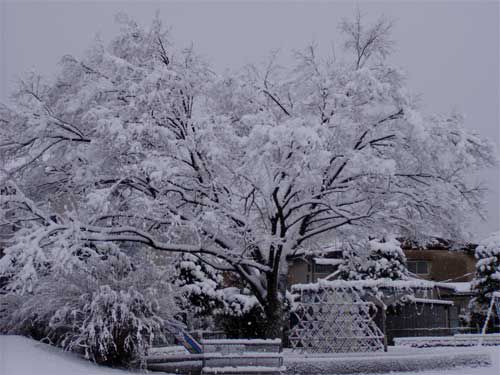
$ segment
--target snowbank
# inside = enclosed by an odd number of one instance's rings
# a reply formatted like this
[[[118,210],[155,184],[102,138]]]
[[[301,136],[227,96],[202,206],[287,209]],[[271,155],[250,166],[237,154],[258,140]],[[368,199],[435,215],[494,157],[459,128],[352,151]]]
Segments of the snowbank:
[[[418,348],[443,347],[448,346],[456,347],[471,346],[477,346],[478,344],[495,346],[500,345],[500,334],[493,333],[484,335],[480,334],[456,334],[452,336],[408,337],[404,337],[394,338],[395,346],[402,346]]]
[[[123,370],[113,369],[96,365],[77,356],[71,353],[65,352],[60,349],[26,338],[20,336],[0,335],[0,374],[3,375],[125,375],[134,373]]]
[[[420,371],[433,370],[439,370],[431,374],[456,374],[465,374],[498,375],[498,359],[492,356],[498,356],[500,352],[483,349],[473,349],[463,350],[444,348],[430,350],[420,349],[412,349],[390,348],[389,353],[355,353],[344,355],[299,355],[288,352],[284,357],[284,364],[287,369],[287,374],[319,375],[330,374],[374,374],[389,373],[393,375],[395,372],[402,375],[428,375]],[[480,372],[473,373],[476,368]],[[461,368],[465,368],[463,373]],[[454,369],[449,372],[444,371]]]

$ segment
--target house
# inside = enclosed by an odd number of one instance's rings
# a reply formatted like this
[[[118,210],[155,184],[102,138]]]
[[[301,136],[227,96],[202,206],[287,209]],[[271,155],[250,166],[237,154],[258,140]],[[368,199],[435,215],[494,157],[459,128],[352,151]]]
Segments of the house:
[[[315,283],[320,279],[325,279],[337,270],[338,266],[343,262],[342,257],[342,251],[333,248],[329,248],[321,253],[310,255],[296,255],[288,259],[289,264],[288,279],[288,285]]]
[[[414,296],[401,303],[400,299],[387,310],[387,315],[382,319],[379,311],[375,318],[378,325],[383,324],[389,343],[396,337],[448,335],[464,331],[462,317],[466,314],[469,302],[473,295],[470,282],[474,275],[476,261],[474,257],[474,252],[476,245],[470,244],[461,245],[441,239],[435,239],[432,243],[424,247],[419,247],[408,241],[402,241],[402,248],[406,256],[408,269],[412,275],[412,279],[431,281],[435,287],[425,290],[414,290]],[[315,283],[320,279],[334,279],[336,270],[342,261],[342,253],[338,248],[333,247],[324,250],[321,254],[295,256],[289,260],[288,281],[290,285],[297,284]]]
[[[369,302],[369,315],[365,315],[364,319],[374,322],[383,334],[389,344],[393,344],[395,337],[404,337],[446,335],[451,335],[458,332],[459,322],[457,314],[457,310],[452,301],[443,300],[438,298],[439,290],[442,286],[437,286],[435,282],[413,278],[404,280],[376,279],[347,281],[341,280],[321,280],[317,283],[304,284],[292,286],[292,290],[295,302],[299,302],[297,314],[293,313],[290,320],[290,327],[292,331],[300,321],[315,321],[324,322],[325,317],[329,316],[332,326],[337,326],[343,322],[351,322],[360,306],[352,302],[358,300],[362,306]],[[348,317],[328,313],[332,309],[336,311],[341,304],[340,311],[348,313]],[[334,300],[326,298],[325,296],[335,296]],[[298,329],[308,329],[306,325]],[[343,332],[347,335],[351,332]]]
[[[408,270],[418,278],[436,282],[438,295],[436,296],[440,299],[453,302],[458,317],[464,317],[468,310],[469,303],[474,294],[471,289],[471,282],[474,276],[476,264],[476,260],[474,256],[475,249],[477,245],[471,244],[464,244],[460,245],[441,239],[437,239],[431,244],[422,248],[417,247],[409,243],[403,244],[402,247],[407,259]]]
[[[434,242],[424,247],[420,247],[408,241],[403,241],[402,248],[406,256],[408,269],[413,276],[420,279],[439,282],[453,283],[463,291],[466,286],[459,283],[468,283],[473,279],[476,261],[474,257],[474,252],[476,245],[472,244],[461,245],[441,239],[436,239]],[[296,284],[313,283],[322,278],[326,278],[336,271],[342,259],[342,251],[335,247],[330,247],[317,254],[311,255],[296,255],[289,259],[288,281],[290,285]]]
[[[447,282],[470,282],[474,276],[476,261],[474,256],[474,252],[477,245],[471,244],[466,244],[462,245],[441,239],[436,239],[434,242],[424,247],[419,247],[409,242],[403,243],[402,247],[407,259],[408,270],[419,278],[432,281]]]

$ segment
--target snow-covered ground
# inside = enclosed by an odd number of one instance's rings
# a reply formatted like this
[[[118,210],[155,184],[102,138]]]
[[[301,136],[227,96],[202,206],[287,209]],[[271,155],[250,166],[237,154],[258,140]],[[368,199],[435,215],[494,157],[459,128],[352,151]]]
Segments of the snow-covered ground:
[[[495,347],[484,347],[483,350],[488,351],[490,354],[492,362],[492,366],[484,367],[478,367],[474,368],[468,367],[460,368],[449,370],[441,370],[425,371],[411,374],[416,375],[500,375],[500,346]],[[412,375],[407,372],[393,372],[389,375]]]
[[[19,336],[0,336],[0,375],[130,375],[134,373],[130,372],[98,366],[84,360],[73,354],[64,352],[56,348]],[[420,372],[391,372],[390,375],[500,375],[500,346],[495,347],[469,348],[465,350],[470,353],[478,351],[490,353],[493,366],[472,368],[468,367],[449,370],[436,370]],[[464,352],[464,348],[440,348],[424,349],[392,348],[388,354],[376,353],[367,353],[363,356],[373,357],[390,356],[396,357],[411,354],[424,358],[427,353],[449,353],[459,354]],[[357,354],[339,355],[334,356],[354,360]],[[294,355],[287,351],[284,356],[289,358]]]
[[[491,358],[492,366],[484,367],[478,367],[474,368],[468,367],[454,369],[448,370],[438,370],[426,371],[415,373],[411,373],[417,375],[500,375],[500,346],[493,347],[484,347],[479,350],[489,352]],[[393,372],[389,375],[411,375],[407,372]],[[461,348],[448,348],[451,350],[455,350],[459,351]],[[478,349],[472,348],[467,348],[470,350],[476,350]],[[437,348],[431,348],[435,350]]]
[[[451,347],[415,348],[399,346],[401,347],[390,347],[387,353],[374,352],[364,353],[351,353],[300,355],[285,349],[284,355],[285,365],[288,369],[301,374],[311,373],[325,375],[362,373],[366,374],[415,375],[500,375],[500,346],[492,347]],[[491,366],[484,365],[491,362]]]
[[[128,371],[113,369],[97,365],[80,358],[73,354],[65,352],[57,348],[26,338],[19,336],[0,335],[0,375],[128,375],[134,374]]]

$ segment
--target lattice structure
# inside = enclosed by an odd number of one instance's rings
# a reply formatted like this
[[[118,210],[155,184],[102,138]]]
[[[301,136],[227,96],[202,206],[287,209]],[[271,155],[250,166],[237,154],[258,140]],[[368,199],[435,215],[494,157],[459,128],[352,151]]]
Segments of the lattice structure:
[[[323,287],[316,290],[300,290],[300,300],[294,313],[296,322],[292,328],[289,338],[292,348],[305,352],[314,353],[349,352],[362,352],[383,350],[383,334],[373,320],[373,314],[377,311],[373,303],[364,301],[352,287],[343,286],[341,287]]]

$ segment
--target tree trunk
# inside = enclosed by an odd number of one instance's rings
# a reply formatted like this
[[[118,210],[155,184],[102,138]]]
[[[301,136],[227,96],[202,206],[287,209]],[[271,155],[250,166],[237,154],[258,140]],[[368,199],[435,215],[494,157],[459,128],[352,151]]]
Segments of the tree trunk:
[[[265,329],[265,337],[272,339],[278,338],[283,340],[283,335],[285,323],[285,316],[284,305],[286,289],[286,275],[276,276],[277,272],[268,276],[268,285],[266,303],[264,307],[264,311],[266,316],[266,321],[264,325]]]
[[[282,339],[283,333],[284,322],[283,305],[282,300],[276,292],[274,296],[268,296],[268,301],[265,307],[266,322],[265,323],[265,334],[266,338],[274,339],[277,338]]]

